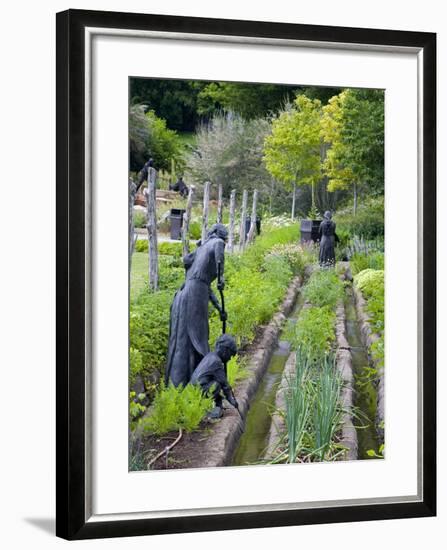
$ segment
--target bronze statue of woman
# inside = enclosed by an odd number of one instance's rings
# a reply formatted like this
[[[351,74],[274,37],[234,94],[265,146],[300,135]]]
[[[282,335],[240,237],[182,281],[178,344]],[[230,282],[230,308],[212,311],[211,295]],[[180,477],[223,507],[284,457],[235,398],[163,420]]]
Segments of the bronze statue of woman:
[[[189,382],[193,372],[202,359],[210,351],[208,339],[209,335],[208,304],[209,300],[219,312],[222,320],[227,318],[211,288],[211,284],[220,273],[218,288],[223,290],[224,256],[224,249],[228,234],[226,228],[221,224],[215,224],[209,232],[206,240],[192,253],[183,258],[186,271],[185,282],[175,295],[170,309],[170,328],[167,364],[165,374],[166,384],[170,382],[176,386],[181,384],[185,385]]]
[[[335,243],[339,241],[338,237],[335,232],[336,228],[336,224],[332,219],[332,215],[330,211],[325,211],[323,218],[319,228],[320,242],[319,260],[320,266],[335,266]]]

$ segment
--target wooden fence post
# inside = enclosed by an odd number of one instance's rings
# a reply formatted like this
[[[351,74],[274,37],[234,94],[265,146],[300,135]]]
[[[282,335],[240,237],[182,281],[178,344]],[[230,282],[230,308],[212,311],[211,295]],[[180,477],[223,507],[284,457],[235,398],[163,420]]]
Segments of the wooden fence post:
[[[128,259],[129,267],[129,273],[130,275],[131,268],[132,256],[134,249],[135,240],[134,231],[134,227],[133,212],[134,206],[137,187],[131,178],[129,178],[129,211],[128,215],[129,245],[129,255]]]
[[[234,232],[235,218],[236,194],[236,190],[232,189],[230,196],[229,226],[228,245],[228,252],[231,253],[233,252],[234,242]]]
[[[210,186],[210,182],[206,182],[204,187],[203,204],[202,232],[201,237],[202,243],[204,243],[206,239],[208,230],[209,203]]]
[[[194,185],[190,185],[189,190],[186,208],[186,210],[183,216],[182,235],[182,244],[183,256],[187,255],[190,251],[189,244],[189,229],[190,223],[193,198],[195,191]]]
[[[239,242],[239,250],[243,250],[245,243],[246,234],[245,230],[246,214],[247,211],[248,193],[244,188],[242,200],[241,217],[240,223]]]
[[[259,190],[255,189],[253,195],[253,202],[251,218],[251,223],[247,239],[247,243],[249,244],[253,242],[255,236],[256,230],[257,205],[258,191]]]
[[[158,257],[157,234],[156,203],[156,178],[157,174],[154,168],[150,167],[148,170],[148,178],[147,176],[148,187],[145,191],[146,200],[147,202],[147,224],[146,226],[148,234],[149,269],[149,288],[154,291],[158,291],[158,279],[159,275],[158,270]]]
[[[217,223],[222,223],[223,215],[223,188],[222,184],[218,184],[218,194],[217,215]]]

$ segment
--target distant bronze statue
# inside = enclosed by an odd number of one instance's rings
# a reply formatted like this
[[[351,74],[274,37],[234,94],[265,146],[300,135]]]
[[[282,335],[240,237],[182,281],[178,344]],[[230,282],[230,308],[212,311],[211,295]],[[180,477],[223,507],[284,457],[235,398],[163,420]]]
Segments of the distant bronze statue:
[[[224,224],[215,224],[209,232],[206,240],[193,252],[183,258],[186,271],[185,282],[175,294],[170,311],[170,329],[167,362],[165,376],[166,383],[172,382],[176,387],[181,384],[186,385],[190,380],[195,369],[200,362],[210,351],[208,342],[209,334],[208,307],[209,300],[219,312],[222,321],[226,320],[226,314],[222,309],[217,298],[211,289],[211,283],[218,277],[217,288],[222,291],[224,287],[224,249],[228,234]]]
[[[326,211],[323,216],[323,220],[320,225],[319,230],[320,241],[319,262],[321,267],[335,265],[335,243],[340,240],[336,234],[336,224],[332,220],[332,215],[330,211]]]
[[[169,186],[169,189],[178,192],[181,196],[185,198],[188,196],[189,190],[182,177],[180,177],[175,184]]]
[[[138,181],[137,192],[145,180],[147,181],[149,168],[154,168],[154,162],[152,158],[150,158],[144,165],[142,169],[140,171],[138,175]]]
[[[208,416],[212,418],[220,418],[223,413],[223,396],[234,407],[239,410],[238,402],[235,398],[231,387],[228,382],[226,371],[226,364],[237,352],[236,342],[232,336],[225,334],[218,338],[214,352],[209,352],[201,361],[193,373],[191,378],[190,383],[200,385],[204,394],[213,396],[215,407]]]

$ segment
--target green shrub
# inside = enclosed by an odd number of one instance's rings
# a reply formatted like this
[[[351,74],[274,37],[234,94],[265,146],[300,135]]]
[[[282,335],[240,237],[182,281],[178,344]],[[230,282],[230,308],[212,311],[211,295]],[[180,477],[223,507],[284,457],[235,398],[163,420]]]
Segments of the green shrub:
[[[352,212],[352,206],[342,211],[337,212],[333,219],[337,224],[337,232],[348,232],[351,236],[358,235],[368,239],[373,239],[384,235],[384,196],[365,199],[365,201],[360,203],[355,217]]]
[[[368,298],[378,294],[384,292],[384,270],[366,269],[358,273],[354,278],[354,282],[356,286],[360,289],[365,297]]]
[[[169,330],[169,316],[172,297],[172,291],[161,291],[156,293],[142,292],[135,301],[131,304],[129,320],[130,349],[137,350],[141,357],[141,364],[138,359],[141,370],[137,371],[135,363],[131,371],[133,377],[140,373],[145,381],[157,371],[162,374],[166,358]]]
[[[277,256],[286,259],[287,262],[291,270],[294,275],[304,275],[304,270],[306,266],[314,260],[313,256],[309,249],[295,243],[283,244],[273,246],[268,255],[267,258]]]
[[[137,228],[142,228],[146,226],[146,217],[144,213],[140,211],[135,211],[133,217],[134,227]]]
[[[384,252],[376,252],[368,254],[357,252],[351,256],[350,261],[350,265],[352,274],[355,275],[366,269],[383,270],[384,268]]]
[[[182,256],[182,242],[174,242],[162,241],[158,243],[158,251],[159,255]]]
[[[146,407],[139,401],[143,401],[146,397],[144,393],[137,396],[135,392],[131,391],[129,394],[129,413],[131,425],[131,428],[134,429],[136,428],[139,418],[145,413]]]
[[[295,336],[295,347],[301,349],[304,355],[309,357],[310,360],[316,360],[320,359],[331,350],[331,346],[335,339],[335,334],[334,330],[336,317],[335,314],[328,306],[323,307],[312,307],[302,310],[301,314],[296,323]]]
[[[380,334],[383,332],[385,320],[384,319],[384,270],[366,269],[357,274],[354,278],[354,283],[361,291],[366,300],[366,309],[370,317],[370,322],[374,331]],[[383,359],[383,350],[377,349],[376,354]]]
[[[149,416],[141,420],[141,426],[145,431],[160,435],[182,428],[186,431],[190,432],[198,428],[201,421],[209,410],[213,408],[213,399],[202,394],[200,386],[188,384],[184,389],[181,386],[177,387],[170,385],[166,387],[162,384],[155,396]]]
[[[135,243],[135,249],[134,247],[135,252],[148,252],[148,240],[146,239],[137,239],[137,241]]]
[[[320,307],[328,306],[329,308],[334,309],[338,301],[342,299],[343,295],[343,285],[336,272],[331,269],[324,269],[314,271],[303,289],[303,297],[313,305]]]
[[[201,238],[202,227],[200,222],[198,221],[191,221],[189,229],[189,233],[190,239],[197,240]]]
[[[130,369],[129,374],[129,382],[132,387],[136,379],[137,375],[141,373],[143,365],[142,356],[141,352],[137,349],[130,347],[129,354]]]

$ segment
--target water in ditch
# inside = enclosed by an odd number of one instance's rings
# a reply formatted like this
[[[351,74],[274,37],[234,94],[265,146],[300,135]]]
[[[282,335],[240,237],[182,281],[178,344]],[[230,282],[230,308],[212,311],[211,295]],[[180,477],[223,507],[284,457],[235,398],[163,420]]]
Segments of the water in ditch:
[[[351,289],[347,289],[345,300],[345,317],[346,337],[351,348],[352,363],[353,367],[354,379],[355,398],[354,405],[359,412],[359,418],[353,420],[357,428],[358,446],[358,460],[373,458],[367,455],[367,450],[374,450],[377,454],[379,445],[375,424],[376,410],[376,390],[373,383],[367,376],[370,365],[367,353],[361,341],[359,324],[356,311],[353,293]],[[362,413],[368,418],[363,418]]]
[[[241,437],[233,458],[232,465],[236,466],[256,463],[261,460],[266,449],[271,421],[271,414],[273,410],[277,391],[287,359],[290,353],[290,344],[287,338],[287,328],[283,332],[270,360],[269,366],[260,383],[257,391],[250,405],[246,420],[244,432]],[[295,323],[302,305],[302,298],[300,292],[294,309],[289,317],[287,327],[289,328]]]

